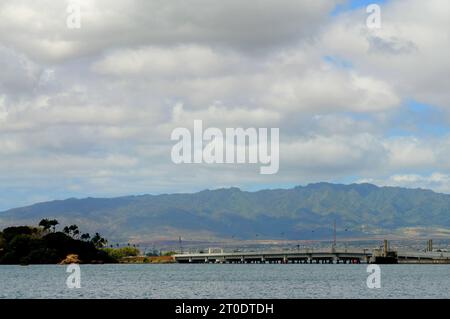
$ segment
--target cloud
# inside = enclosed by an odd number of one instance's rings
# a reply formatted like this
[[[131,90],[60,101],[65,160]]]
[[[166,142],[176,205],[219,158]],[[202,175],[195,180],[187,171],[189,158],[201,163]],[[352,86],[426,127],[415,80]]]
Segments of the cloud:
[[[350,69],[342,69],[317,58],[318,52],[311,52],[311,47],[307,44],[264,57],[251,60],[246,56],[226,51],[213,50],[207,47],[189,46],[170,48],[148,48],[115,52],[94,63],[93,70],[101,74],[124,77],[131,81],[151,81],[152,85],[158,85],[158,91],[167,90],[184,99],[194,108],[203,107],[218,100],[230,105],[235,104],[247,105],[257,108],[275,109],[287,112],[299,113],[303,112],[314,113],[323,113],[348,111],[355,112],[376,112],[389,110],[400,105],[400,99],[394,91],[387,83],[372,77],[364,76]],[[297,54],[303,50],[308,54]]]
[[[199,111],[185,111],[182,104],[177,104],[173,109],[173,121],[169,125],[173,127],[175,125],[182,127],[187,127],[192,126],[194,120],[200,119],[206,123],[204,124],[213,127],[248,127],[252,125],[256,127],[266,127],[270,124],[274,124],[280,120],[280,116],[277,112],[261,109],[246,109],[242,107],[236,108],[228,108],[219,104],[209,106],[207,109]]]
[[[76,30],[66,28],[67,10],[68,1],[60,1],[38,0],[31,3],[24,0],[12,2],[1,2],[0,7],[0,36],[4,43],[26,53],[40,61],[60,61],[85,55],[98,53],[106,49],[120,47],[150,45],[166,46],[191,43],[213,45],[251,51],[265,50],[291,44],[314,33],[326,19],[338,1],[332,0],[281,0],[276,2],[268,0],[252,0],[243,2],[236,0],[223,1],[195,0],[189,2],[178,0],[168,2],[159,0],[133,0],[127,3],[117,0],[79,0],[81,7],[81,28]]]
[[[42,70],[40,66],[33,62],[24,55],[2,46],[0,41],[0,94],[4,99],[7,94],[8,97],[16,99],[22,96],[27,95],[37,87]]]
[[[372,30],[367,29],[364,24],[366,14],[363,9],[341,15],[322,35],[323,49],[346,60],[352,61],[352,65],[360,72],[387,82],[401,95],[424,103],[447,108],[450,103],[450,92],[444,88],[450,86],[450,62],[447,58],[450,54],[450,22],[447,15],[450,10],[450,2],[443,0],[431,0],[426,2],[418,0],[391,1],[382,7],[381,13],[382,19],[382,25],[380,29]]]
[[[357,172],[361,173],[367,170],[378,169],[387,162],[387,158],[385,150],[377,137],[367,134],[359,134],[351,136],[345,135],[317,136],[307,138],[297,139],[292,143],[286,144],[281,146],[281,165],[286,165],[290,166],[290,170],[299,170],[309,174],[316,174],[316,176],[336,175],[337,174],[343,176],[353,172]]]
[[[390,164],[398,169],[412,169],[416,167],[423,168],[429,166],[435,166],[437,158],[436,150],[429,142],[415,138],[407,137],[409,138],[397,138],[386,141],[385,144],[389,152],[389,156]]]
[[[237,65],[239,61],[239,57],[235,54],[219,54],[209,47],[195,46],[179,46],[172,48],[148,47],[134,50],[130,49],[118,51],[108,55],[102,60],[96,63],[93,67],[96,72],[107,75],[124,76],[150,77],[160,79],[168,78],[197,77],[208,77],[218,73],[230,73],[237,70]],[[230,71],[229,67],[233,67]]]
[[[5,198],[0,198],[0,209],[30,203],[33,199],[78,196],[111,196],[135,193],[189,191],[210,187],[237,186],[252,189],[321,181],[345,182],[363,180],[448,191],[450,144],[447,130],[431,130],[448,124],[450,55],[449,20],[444,13],[449,4],[444,0],[408,0],[389,2],[382,6],[382,29],[367,30],[365,8],[330,15],[339,1],[238,1],[182,0],[81,1],[82,27],[78,30],[68,30],[65,25],[67,2],[46,0],[28,1],[0,2],[0,190],[4,190]],[[280,172],[273,176],[259,176],[259,165],[174,165],[169,157],[172,144],[170,133],[176,127],[192,127],[194,119],[201,119],[207,127],[280,127]],[[430,105],[425,111],[412,115],[408,107],[410,100]]]
[[[342,112],[348,111],[355,112],[374,112],[388,110],[396,107],[400,105],[400,99],[392,89],[386,83],[373,78],[361,76],[352,71],[331,69],[325,70],[319,70],[315,69],[308,72],[302,76],[284,77],[279,76],[277,80],[273,81],[270,85],[267,95],[263,96],[263,101],[272,106],[279,108],[285,108],[291,111],[308,111],[313,113]]]
[[[434,172],[429,175],[407,174],[402,175],[398,174],[390,176],[385,179],[363,179],[358,182],[365,182],[376,183],[379,185],[387,186],[404,187],[413,188],[432,189],[438,192],[450,193],[450,175],[437,172]]]

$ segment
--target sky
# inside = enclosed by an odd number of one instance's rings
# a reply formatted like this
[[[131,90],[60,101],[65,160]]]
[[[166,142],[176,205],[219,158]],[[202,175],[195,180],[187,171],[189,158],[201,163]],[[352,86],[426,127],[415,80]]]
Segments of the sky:
[[[343,0],[226,0],[127,0],[80,0],[81,28],[67,28],[67,7],[72,1],[36,0],[0,1],[0,210],[48,200],[75,197],[109,197],[136,194],[186,192],[233,186],[248,190],[294,186],[323,181],[342,183],[368,182],[382,185],[426,188],[450,194],[450,2],[446,0],[347,1]],[[276,175],[259,175],[259,165],[249,164],[174,164],[171,159],[171,132],[178,127],[191,128],[195,119],[202,119],[205,127],[280,128],[280,169]],[[375,2],[381,6],[381,28],[368,28],[366,6]]]

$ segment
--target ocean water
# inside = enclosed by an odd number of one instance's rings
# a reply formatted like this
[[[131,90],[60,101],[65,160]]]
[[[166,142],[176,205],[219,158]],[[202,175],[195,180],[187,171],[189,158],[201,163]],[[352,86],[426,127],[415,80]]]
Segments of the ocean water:
[[[366,283],[368,275],[367,265],[275,264],[181,264],[151,265],[147,264],[133,265],[118,264],[120,265],[81,265],[81,288],[69,289],[66,284],[66,279],[70,274],[66,272],[66,266],[50,265],[16,266],[0,266],[0,298],[218,298],[450,298],[450,265],[381,265],[381,289],[369,289]]]

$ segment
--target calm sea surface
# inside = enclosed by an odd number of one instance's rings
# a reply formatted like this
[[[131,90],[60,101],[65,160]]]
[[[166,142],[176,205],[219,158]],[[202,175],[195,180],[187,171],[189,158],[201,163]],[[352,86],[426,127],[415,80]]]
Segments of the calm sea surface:
[[[65,266],[0,266],[0,298],[450,298],[450,265],[381,265],[381,289],[368,289],[366,283],[368,274],[366,270],[367,265],[269,265],[218,265],[198,264],[194,265],[173,264],[169,265],[81,265],[81,289],[68,289],[66,285],[67,274]]]

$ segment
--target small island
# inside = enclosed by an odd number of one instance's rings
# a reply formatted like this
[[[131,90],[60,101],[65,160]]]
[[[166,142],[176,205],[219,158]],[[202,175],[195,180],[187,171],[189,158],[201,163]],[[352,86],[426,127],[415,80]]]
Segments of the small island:
[[[138,248],[129,246],[123,247],[108,246],[108,240],[104,238],[97,232],[92,236],[88,233],[81,233],[78,225],[72,225],[63,227],[62,231],[57,231],[58,221],[54,219],[42,219],[37,226],[14,226],[3,229],[0,233],[0,264],[11,265],[52,264],[69,264],[73,263],[84,264],[129,263],[170,263],[175,262],[171,255],[175,252],[171,252],[161,255],[141,256]]]
[[[54,264],[77,263],[115,263],[119,261],[102,249],[107,244],[107,240],[97,233],[93,236],[86,233],[81,234],[78,226],[74,225],[64,227],[62,231],[57,231],[55,226],[59,225],[57,220],[42,219],[38,226],[15,226],[6,228],[0,231],[0,264],[18,264],[22,265],[35,264]]]

